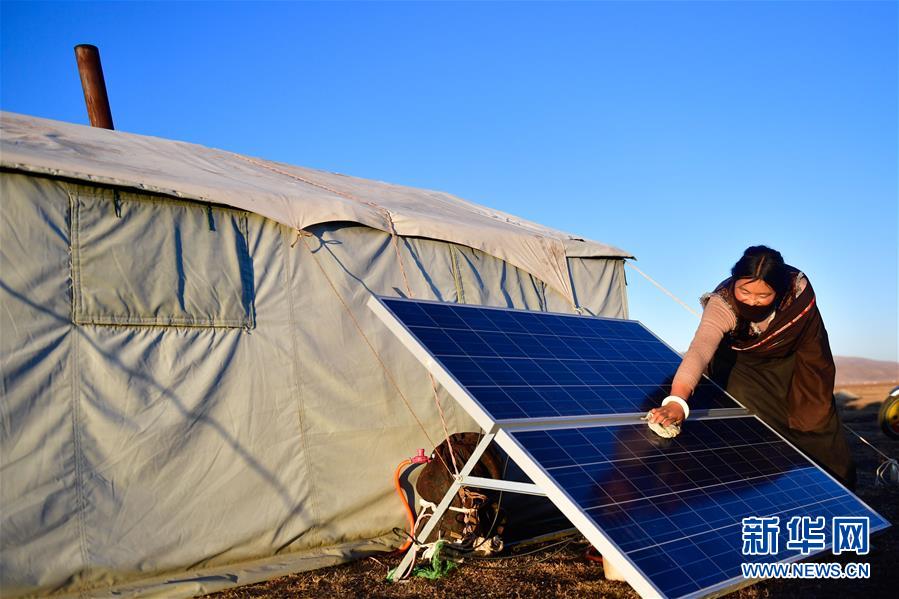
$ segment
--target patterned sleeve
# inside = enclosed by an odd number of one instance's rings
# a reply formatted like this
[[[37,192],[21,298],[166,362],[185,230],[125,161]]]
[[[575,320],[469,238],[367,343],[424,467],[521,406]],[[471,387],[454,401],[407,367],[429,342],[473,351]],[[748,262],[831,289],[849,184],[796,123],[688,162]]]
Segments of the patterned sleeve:
[[[674,377],[674,383],[683,385],[691,389],[691,394],[714,355],[724,335],[736,327],[736,317],[728,303],[717,295],[712,294],[705,305],[701,320],[693,339]]]

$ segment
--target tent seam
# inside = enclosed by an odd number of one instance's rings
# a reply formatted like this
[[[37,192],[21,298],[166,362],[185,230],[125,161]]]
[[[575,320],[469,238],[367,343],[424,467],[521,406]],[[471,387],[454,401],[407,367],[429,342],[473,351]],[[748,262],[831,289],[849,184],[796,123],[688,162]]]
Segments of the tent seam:
[[[80,419],[80,396],[77,378],[78,374],[79,353],[79,336],[76,329],[73,340],[73,368],[72,383],[73,389],[72,394],[73,408],[72,412],[73,426],[73,439],[75,459],[75,479],[76,493],[78,500],[78,521],[80,550],[85,572],[90,571],[90,564],[87,543],[87,535],[85,519],[86,503],[84,488],[84,474],[83,455],[79,423]],[[85,597],[83,589],[80,594]]]
[[[547,311],[545,292],[545,284],[531,273],[526,273],[528,276],[535,295],[536,294],[538,305],[541,311]]]
[[[77,189],[74,190],[69,188],[70,208],[70,260],[72,287],[72,296],[71,317],[74,324],[79,324],[79,314],[81,310],[83,302],[81,294],[80,252],[79,248],[80,238],[79,234],[80,226],[79,196]]]
[[[569,282],[571,289],[571,299],[573,307],[576,313],[583,315],[584,312],[577,297],[577,293],[571,266],[570,258],[566,256],[565,259],[565,264]]]
[[[84,466],[82,460],[83,456],[80,431],[80,388],[78,379],[79,367],[79,350],[80,346],[78,328],[73,319],[71,326],[72,342],[72,365],[71,386],[73,446],[75,473],[75,488],[78,505],[78,524],[80,552],[85,572],[89,569],[89,557],[87,547],[87,538],[85,518],[86,504],[84,488]],[[70,267],[72,302],[72,314],[74,318],[75,303],[78,291],[76,283],[76,276],[78,272],[78,256],[75,251],[78,241],[78,222],[77,199],[69,189],[70,207]]]
[[[457,251],[454,244],[447,243],[450,251],[451,268],[454,281],[456,288],[457,296],[459,303],[466,304],[467,302],[465,296],[464,285],[461,278],[460,268],[458,262]]]
[[[239,214],[237,220],[239,229],[243,233],[247,249],[248,269],[239,268],[242,285],[242,299],[246,302],[245,307],[247,314],[247,321],[246,330],[254,329],[256,325],[255,300],[256,296],[255,283],[252,274],[253,262],[250,250],[249,218],[247,212]],[[240,253],[238,249],[238,260],[240,263]]]
[[[305,426],[306,422],[303,399],[300,391],[299,356],[295,331],[296,327],[295,308],[293,296],[291,292],[292,274],[291,245],[285,249],[282,243],[282,250],[285,254],[285,273],[289,321],[290,321],[291,359],[295,391],[294,395],[297,407],[297,415],[299,423],[300,441],[303,451],[305,465],[309,480],[314,526],[322,526],[321,517],[318,504],[315,481],[312,470]],[[298,229],[298,235],[303,235]]]

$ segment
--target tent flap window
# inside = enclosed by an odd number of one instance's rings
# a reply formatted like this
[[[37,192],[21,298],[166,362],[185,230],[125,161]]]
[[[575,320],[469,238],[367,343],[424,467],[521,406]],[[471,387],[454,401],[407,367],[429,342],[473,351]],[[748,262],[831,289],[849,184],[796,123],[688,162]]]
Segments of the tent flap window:
[[[71,256],[74,322],[78,324],[252,328],[254,324],[254,281],[252,260],[249,253],[247,215],[241,211],[198,203],[108,189],[77,186],[71,192]]]

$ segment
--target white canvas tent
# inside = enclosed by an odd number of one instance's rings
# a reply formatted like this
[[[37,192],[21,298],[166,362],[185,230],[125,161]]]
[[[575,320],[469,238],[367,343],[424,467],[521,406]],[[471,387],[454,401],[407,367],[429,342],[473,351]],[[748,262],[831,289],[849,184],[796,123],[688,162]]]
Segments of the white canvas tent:
[[[184,143],[3,113],[0,153],[0,364],[2,372],[0,411],[0,588],[3,596],[144,594],[189,595],[336,563],[397,542],[390,529],[405,524],[390,480],[396,464],[422,446],[429,450],[450,432],[477,428],[438,388],[442,417],[427,373],[364,306],[371,294],[620,317],[627,317],[623,250],[534,224],[448,195],[265,161]]]

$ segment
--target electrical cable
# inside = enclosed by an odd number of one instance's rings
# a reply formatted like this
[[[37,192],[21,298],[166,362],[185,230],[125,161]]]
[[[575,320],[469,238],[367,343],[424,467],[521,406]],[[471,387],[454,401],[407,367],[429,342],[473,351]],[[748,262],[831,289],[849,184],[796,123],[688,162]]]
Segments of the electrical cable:
[[[477,568],[512,571],[532,568],[534,564],[545,562],[557,556],[571,544],[573,540],[563,540],[527,553],[512,556],[494,557],[472,556],[466,557],[466,560],[471,560],[475,562],[502,562],[513,559],[524,557],[542,552],[556,546],[561,545],[560,547],[548,555],[538,560],[535,560],[521,566],[510,567],[508,566],[490,566],[486,564],[469,564]]]
[[[409,526],[409,530],[414,532],[415,528],[415,517],[409,504],[405,493],[400,483],[400,478],[405,468],[414,463],[411,458],[407,458],[399,464],[395,472],[394,481],[396,493],[398,494],[405,509]],[[406,551],[412,543],[409,539],[401,547],[396,550],[397,553],[402,553]]]

